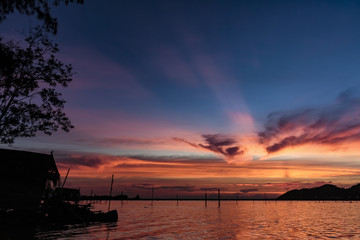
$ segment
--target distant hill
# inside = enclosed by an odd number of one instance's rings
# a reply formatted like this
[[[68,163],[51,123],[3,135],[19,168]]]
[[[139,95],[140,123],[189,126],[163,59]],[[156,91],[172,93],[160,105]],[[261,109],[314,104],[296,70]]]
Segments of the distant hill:
[[[296,190],[291,190],[278,197],[277,200],[360,200],[360,184],[355,185],[349,188],[341,188],[330,184],[326,184],[319,187],[313,188],[307,188]]]

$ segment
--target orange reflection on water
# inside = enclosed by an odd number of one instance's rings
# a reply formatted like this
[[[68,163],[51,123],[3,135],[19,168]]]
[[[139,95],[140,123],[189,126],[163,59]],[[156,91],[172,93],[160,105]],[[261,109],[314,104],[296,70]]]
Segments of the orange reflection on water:
[[[296,239],[327,239],[331,238],[348,239],[360,239],[360,230],[354,226],[358,224],[360,212],[360,202],[340,202],[276,201],[222,201],[220,209],[216,201],[209,201],[206,208],[203,201],[155,201],[151,207],[151,201],[113,201],[111,206],[118,211],[120,218],[117,224],[95,224],[75,227],[69,226],[65,229],[58,229],[51,231],[38,231],[34,236],[43,239],[48,239],[65,236],[72,239],[146,239],[150,238],[165,239]],[[108,205],[106,201],[95,204],[96,210],[106,210]]]

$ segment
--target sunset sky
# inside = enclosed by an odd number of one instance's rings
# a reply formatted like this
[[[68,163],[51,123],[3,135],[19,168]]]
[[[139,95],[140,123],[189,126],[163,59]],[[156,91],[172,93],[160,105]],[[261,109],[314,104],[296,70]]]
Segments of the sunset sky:
[[[189,1],[141,1],[137,0],[113,1],[87,1],[82,5],[72,4],[51,9],[59,23],[58,34],[50,37],[60,46],[59,58],[73,65],[75,74],[69,88],[59,89],[66,101],[65,110],[75,127],[70,133],[58,132],[50,136],[39,135],[33,138],[20,138],[11,146],[4,145],[0,147],[46,153],[54,150],[55,159],[62,176],[71,168],[66,187],[81,188],[82,194],[90,194],[91,189],[97,194],[108,194],[112,174],[114,174],[114,195],[122,191],[130,196],[150,197],[153,186],[157,197],[182,197],[203,196],[206,191],[211,196],[219,187],[229,198],[237,193],[243,198],[275,197],[290,189],[319,186],[328,182],[345,188],[360,182],[360,1],[287,1]],[[12,14],[0,26],[0,33],[8,39],[22,40],[20,32],[37,23],[36,18]]]

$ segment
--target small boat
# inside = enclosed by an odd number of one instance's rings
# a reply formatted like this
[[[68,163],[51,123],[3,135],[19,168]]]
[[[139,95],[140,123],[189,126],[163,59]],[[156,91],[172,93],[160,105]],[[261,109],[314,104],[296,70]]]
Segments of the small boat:
[[[91,204],[83,205],[62,201],[53,201],[44,205],[42,221],[49,223],[61,224],[78,223],[106,222],[114,222],[118,221],[118,215],[117,210],[113,210],[106,212],[99,211],[95,211],[91,210],[92,206]]]
[[[95,214],[93,220],[95,222],[114,222],[118,221],[118,215],[117,210],[110,210],[112,211],[104,212],[95,212]]]

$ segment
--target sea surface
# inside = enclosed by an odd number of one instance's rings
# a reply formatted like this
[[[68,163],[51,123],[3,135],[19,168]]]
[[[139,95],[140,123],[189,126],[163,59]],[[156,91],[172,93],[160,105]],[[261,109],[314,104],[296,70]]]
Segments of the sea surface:
[[[335,202],[309,201],[222,201],[219,209],[217,201],[209,201],[206,208],[203,201],[175,201],[154,201],[152,207],[150,201],[111,201],[111,209],[118,209],[119,219],[118,223],[102,223],[86,225],[70,225],[61,227],[57,229],[36,229],[33,239],[141,239],[360,239],[360,202],[340,201]],[[96,210],[107,210],[108,203],[105,201],[95,204]]]

